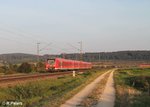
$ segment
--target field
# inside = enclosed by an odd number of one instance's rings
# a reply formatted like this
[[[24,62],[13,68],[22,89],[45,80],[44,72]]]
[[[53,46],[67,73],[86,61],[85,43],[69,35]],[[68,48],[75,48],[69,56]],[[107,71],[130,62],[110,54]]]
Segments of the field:
[[[18,86],[4,88],[0,88],[0,101],[18,101],[23,102],[23,106],[26,107],[30,107],[34,106],[38,107],[45,106],[50,107],[47,105],[50,105],[54,107],[57,107],[76,93],[90,82],[94,80],[97,77],[106,71],[107,70],[90,70],[85,73],[81,74],[79,74],[74,78],[71,76],[67,76],[56,79],[39,80],[35,82],[35,81],[25,84],[21,85],[23,84],[16,85]]]
[[[150,69],[141,69],[135,68],[133,69],[123,69],[116,71],[114,77],[115,81],[116,95],[116,102],[115,107],[150,107]]]

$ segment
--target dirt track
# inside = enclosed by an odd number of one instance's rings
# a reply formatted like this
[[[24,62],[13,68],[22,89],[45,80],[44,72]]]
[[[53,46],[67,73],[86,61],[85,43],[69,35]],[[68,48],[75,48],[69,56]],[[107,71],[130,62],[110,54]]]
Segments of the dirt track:
[[[62,104],[61,107],[75,107],[80,106],[80,103],[93,91],[98,83],[104,78],[106,74],[112,71],[113,70],[110,70],[106,72],[100,76],[91,83],[88,85],[82,90],[73,97],[67,101],[66,100],[65,104]],[[112,77],[108,78],[111,79],[111,78]],[[111,74],[112,76],[112,73]]]
[[[100,98],[99,102],[96,107],[114,107],[115,95],[114,83],[113,76],[113,72],[115,71],[112,71],[108,79],[103,93],[102,94],[101,98]]]

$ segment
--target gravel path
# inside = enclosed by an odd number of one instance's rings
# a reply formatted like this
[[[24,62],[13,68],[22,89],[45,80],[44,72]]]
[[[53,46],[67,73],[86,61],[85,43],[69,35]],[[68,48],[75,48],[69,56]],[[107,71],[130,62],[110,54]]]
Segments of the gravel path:
[[[80,106],[80,104],[84,99],[85,98],[91,93],[99,82],[104,78],[106,74],[112,71],[113,70],[110,70],[101,75],[91,83],[88,85],[82,90],[70,99],[69,100],[64,103],[66,104],[62,104],[61,107],[75,107]]]
[[[96,107],[114,107],[115,97],[115,91],[114,87],[113,72],[115,71],[112,71],[109,77],[105,87],[104,92],[103,92],[99,102]]]

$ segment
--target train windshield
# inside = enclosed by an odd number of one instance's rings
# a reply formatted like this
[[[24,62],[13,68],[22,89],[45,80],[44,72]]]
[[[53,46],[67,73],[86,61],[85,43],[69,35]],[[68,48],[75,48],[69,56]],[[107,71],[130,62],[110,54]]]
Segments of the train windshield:
[[[55,61],[56,60],[50,60],[50,58],[47,62],[49,63],[47,64],[54,65]]]

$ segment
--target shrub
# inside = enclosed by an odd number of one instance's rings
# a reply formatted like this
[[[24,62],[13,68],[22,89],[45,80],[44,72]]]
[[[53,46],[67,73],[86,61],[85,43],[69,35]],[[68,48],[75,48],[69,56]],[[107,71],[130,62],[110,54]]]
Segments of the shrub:
[[[31,65],[26,62],[23,63],[19,66],[17,71],[23,73],[29,73],[33,70],[32,69]]]
[[[44,73],[46,71],[45,68],[45,64],[41,62],[38,62],[36,68],[37,66],[37,71],[41,73]]]

